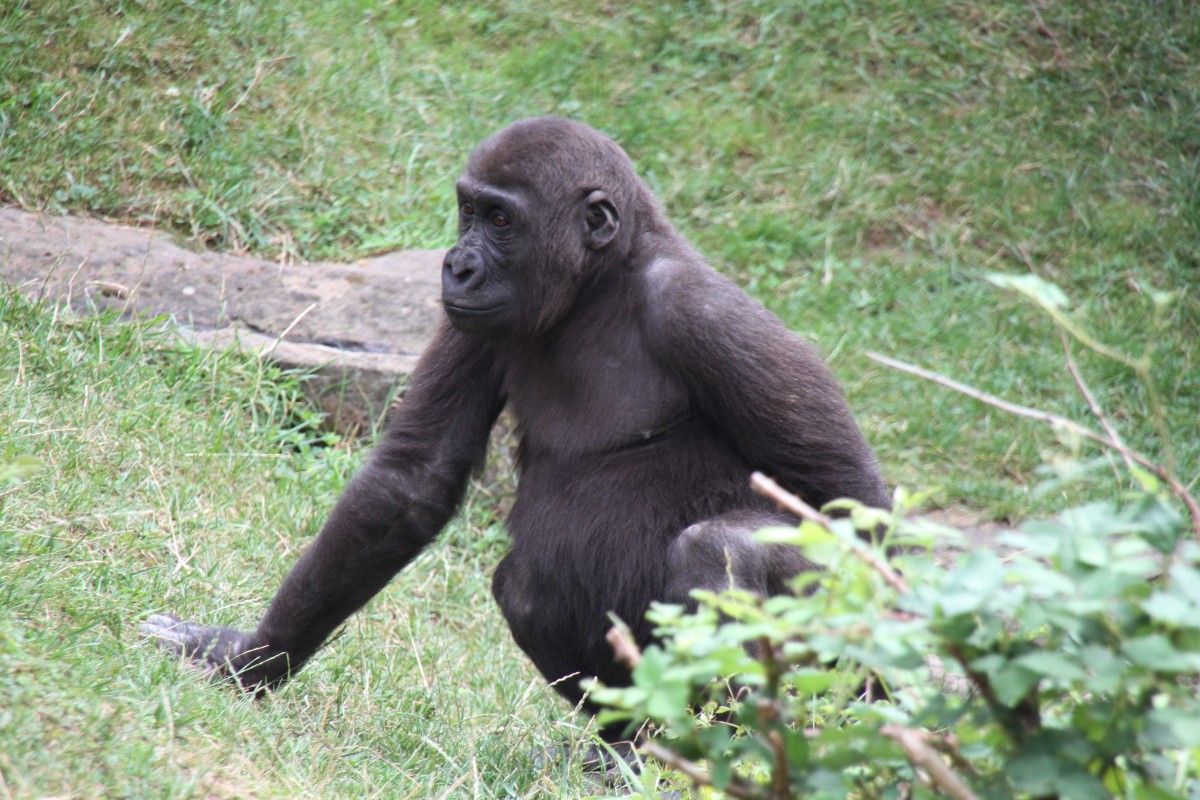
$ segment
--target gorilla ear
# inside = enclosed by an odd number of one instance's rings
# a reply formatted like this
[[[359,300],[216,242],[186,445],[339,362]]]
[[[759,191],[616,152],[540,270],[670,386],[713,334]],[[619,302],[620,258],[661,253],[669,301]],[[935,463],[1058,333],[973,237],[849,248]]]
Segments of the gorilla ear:
[[[608,245],[616,235],[620,224],[618,211],[606,192],[602,190],[593,190],[585,200],[585,228],[584,239],[585,243],[590,249],[599,250]]]

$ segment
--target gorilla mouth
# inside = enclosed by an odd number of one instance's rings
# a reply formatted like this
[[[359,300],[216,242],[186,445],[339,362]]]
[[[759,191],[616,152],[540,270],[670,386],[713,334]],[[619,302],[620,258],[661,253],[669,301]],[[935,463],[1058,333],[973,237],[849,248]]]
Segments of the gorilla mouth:
[[[502,307],[498,305],[492,306],[467,306],[449,303],[443,303],[444,307],[447,313],[466,316],[479,316],[489,314],[497,311]]]

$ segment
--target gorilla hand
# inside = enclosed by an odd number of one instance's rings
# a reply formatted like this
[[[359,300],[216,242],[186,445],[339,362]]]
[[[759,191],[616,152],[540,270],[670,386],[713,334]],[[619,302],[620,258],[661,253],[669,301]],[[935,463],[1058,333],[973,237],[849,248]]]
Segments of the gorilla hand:
[[[209,627],[186,622],[172,615],[155,614],[140,626],[140,632],[154,638],[156,644],[182,657],[186,657],[210,675],[234,679],[245,690],[260,693],[275,686],[287,677],[286,656],[282,654],[270,654],[265,647],[255,643],[253,634],[226,627]]]

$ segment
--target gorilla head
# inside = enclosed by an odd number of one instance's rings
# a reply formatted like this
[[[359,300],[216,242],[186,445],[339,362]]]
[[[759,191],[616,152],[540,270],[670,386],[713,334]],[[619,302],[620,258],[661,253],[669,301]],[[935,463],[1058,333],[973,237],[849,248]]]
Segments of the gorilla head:
[[[545,332],[566,315],[583,288],[628,264],[631,247],[640,227],[660,218],[655,199],[635,175],[629,158],[614,142],[583,125],[563,119],[547,118],[518,122],[486,140],[474,152],[457,184],[460,238],[446,255],[443,268],[443,304],[452,323],[460,331],[494,337],[526,337]]]

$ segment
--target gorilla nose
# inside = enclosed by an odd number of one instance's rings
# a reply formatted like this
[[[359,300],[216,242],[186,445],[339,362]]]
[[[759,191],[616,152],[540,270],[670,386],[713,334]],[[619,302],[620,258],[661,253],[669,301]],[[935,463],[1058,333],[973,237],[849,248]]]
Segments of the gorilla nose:
[[[450,249],[445,256],[443,266],[443,288],[458,291],[468,290],[476,288],[483,282],[483,275],[482,260],[478,252],[455,247]]]

